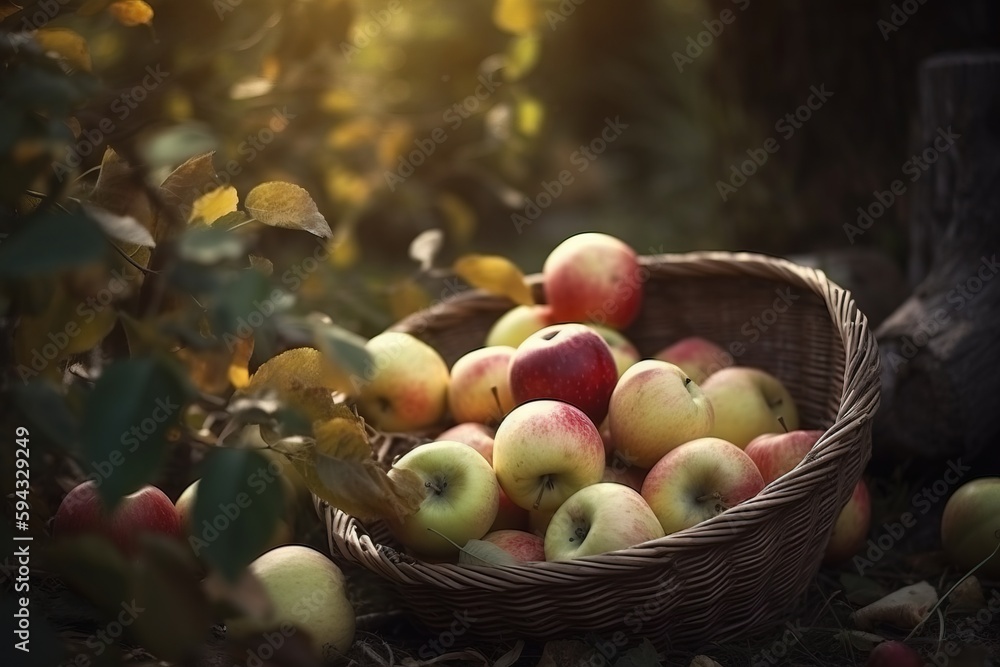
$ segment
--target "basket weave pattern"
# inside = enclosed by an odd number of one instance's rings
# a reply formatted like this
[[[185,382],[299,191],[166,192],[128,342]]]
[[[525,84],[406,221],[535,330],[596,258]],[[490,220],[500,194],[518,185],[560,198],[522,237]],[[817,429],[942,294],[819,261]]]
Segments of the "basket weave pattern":
[[[880,400],[878,348],[865,318],[846,291],[830,282],[821,272],[764,256],[713,252],[642,257],[648,271],[642,312],[625,334],[646,357],[684,336],[701,335],[730,349],[739,365],[761,367],[779,378],[797,401],[802,427],[825,430],[804,463],[748,501],[690,529],[627,550],[570,561],[495,568],[421,563],[396,551],[398,547],[378,523],[368,526],[316,498],[317,509],[326,523],[333,556],[359,564],[390,581],[414,616],[433,631],[445,631],[460,612],[474,620],[465,638],[487,640],[519,638],[546,639],[591,632],[610,636],[617,630],[648,639],[661,649],[734,639],[781,620],[816,575],[832,523],[860,477],[871,452],[871,420]],[[434,346],[450,365],[463,354],[482,345],[491,324],[512,305],[507,300],[472,290],[399,322],[393,329],[410,332]],[[385,446],[380,455],[387,464],[399,447]],[[540,295],[540,280],[532,277]]]

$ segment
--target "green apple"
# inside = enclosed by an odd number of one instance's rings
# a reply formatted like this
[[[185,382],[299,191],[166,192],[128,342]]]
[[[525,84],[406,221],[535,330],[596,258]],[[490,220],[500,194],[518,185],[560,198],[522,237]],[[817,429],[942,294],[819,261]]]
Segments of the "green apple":
[[[983,477],[969,482],[959,487],[949,499],[945,507],[941,522],[941,540],[950,561],[963,571],[967,571],[991,555],[1000,540],[1000,477]],[[1000,553],[990,559],[976,574],[993,578],[1000,577]]]
[[[621,484],[602,482],[581,489],[565,501],[554,514],[546,530],[544,544],[546,561],[566,560],[625,549],[647,541],[663,537],[664,532],[654,512],[637,491]]]
[[[729,442],[717,438],[705,437],[683,444],[667,453],[647,474],[640,493],[652,509],[666,534],[677,532],[711,518],[759,493],[764,487],[763,478],[753,461],[743,450]]]
[[[501,487],[515,504],[526,509],[554,510],[573,493],[584,487],[599,481],[603,475],[605,458],[603,441],[592,421],[579,409],[565,402],[547,399],[541,399],[524,403],[511,411],[497,429],[493,453],[494,468]]]
[[[609,406],[609,422],[610,436],[616,450],[615,456],[628,464],[643,468],[649,468],[675,447],[694,439],[706,436],[713,425],[713,408],[699,387],[678,366],[658,360],[643,360],[630,367],[620,378],[612,394]]]
[[[485,346],[508,346],[516,348],[532,334],[552,324],[551,317],[551,309],[546,305],[519,305],[506,312],[492,325],[485,339]]]
[[[359,413],[376,428],[385,431],[412,431],[429,427],[441,421],[446,412],[449,377],[448,366],[437,351],[426,343],[407,333],[385,332],[367,341],[366,348],[372,360],[364,379],[360,381],[357,402]]]
[[[259,619],[243,618],[226,621],[228,632],[236,637],[292,626],[307,632],[314,648],[328,662],[350,649],[354,639],[356,616],[345,590],[345,578],[341,570],[325,555],[309,547],[298,545],[290,545],[276,548],[263,554],[248,566],[249,572],[258,579],[271,602],[270,613]]]
[[[488,532],[497,515],[499,500],[499,488],[495,474],[486,459],[469,445],[455,441],[438,441],[418,446],[395,462],[388,474],[391,479],[401,470],[408,470],[418,474],[424,483],[427,494],[416,512],[400,520],[389,521],[387,525],[398,540],[416,553],[434,557],[452,557],[459,551],[455,544],[462,545],[471,539],[479,539]]]
[[[484,424],[497,424],[514,406],[508,376],[509,363],[515,352],[515,348],[510,346],[490,346],[471,351],[458,359],[452,366],[447,394],[449,411],[456,422],[476,422]]]
[[[616,330],[605,326],[594,324],[588,325],[599,334],[605,341],[611,350],[616,366],[619,377],[630,367],[636,363],[641,359],[639,352],[631,342],[622,334]]]
[[[782,382],[765,371],[754,368],[735,366],[719,370],[710,376],[701,387],[713,406],[715,418],[708,435],[726,440],[742,448],[760,434],[795,430],[799,428],[799,418],[795,402]]]

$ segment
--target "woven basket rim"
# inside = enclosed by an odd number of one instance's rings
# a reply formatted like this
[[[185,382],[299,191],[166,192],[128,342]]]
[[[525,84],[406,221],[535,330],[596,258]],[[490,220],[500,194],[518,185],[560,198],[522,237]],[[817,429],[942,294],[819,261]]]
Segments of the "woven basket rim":
[[[407,573],[425,581],[420,572],[425,570],[428,574],[452,572],[489,574],[490,583],[508,588],[538,585],[527,580],[507,581],[498,578],[505,571],[573,575],[579,570],[592,571],[594,565],[648,567],[648,559],[689,547],[701,547],[715,538],[730,540],[734,534],[752,529],[754,523],[738,521],[740,516],[761,513],[798,501],[811,492],[814,481],[828,476],[829,460],[854,454],[848,447],[833,448],[845,433],[863,428],[876,412],[880,401],[880,364],[873,332],[849,291],[830,280],[821,269],[799,265],[787,259],[759,253],[712,250],[639,256],[640,265],[651,269],[667,267],[673,274],[688,276],[747,276],[788,282],[811,291],[824,300],[830,317],[842,340],[846,357],[843,377],[837,379],[842,386],[837,416],[820,437],[802,463],[766,486],[760,493],[714,517],[683,530],[626,549],[564,561],[538,561],[500,566],[426,562],[401,554],[400,562],[392,562],[369,535],[363,523],[315,496],[314,503],[319,514],[326,519],[328,533],[337,534],[331,522],[339,513],[346,522],[341,539],[352,541],[367,552],[366,541],[373,546],[380,561],[400,577],[408,580]],[[423,321],[457,305],[478,301],[489,303],[507,300],[478,289],[472,289],[445,299],[402,320],[388,329],[394,331],[420,330]],[[848,341],[851,329],[859,330],[859,344],[854,348]],[[529,283],[537,287],[541,285],[541,273],[527,276]],[[435,586],[445,583],[435,578]],[[866,461],[871,451],[864,451]]]

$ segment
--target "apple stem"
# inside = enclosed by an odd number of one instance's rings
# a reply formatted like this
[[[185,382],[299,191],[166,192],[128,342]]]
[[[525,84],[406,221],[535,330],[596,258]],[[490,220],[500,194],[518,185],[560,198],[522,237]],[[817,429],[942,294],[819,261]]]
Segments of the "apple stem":
[[[777,419],[783,428],[785,433],[789,432],[783,416],[778,415]]]
[[[532,507],[536,510],[538,509],[545,489],[550,483],[550,477],[547,475],[545,475],[537,496],[535,501]]]
[[[439,485],[433,482],[425,482],[425,487],[429,488],[438,494],[442,493],[444,487],[443,485]]]

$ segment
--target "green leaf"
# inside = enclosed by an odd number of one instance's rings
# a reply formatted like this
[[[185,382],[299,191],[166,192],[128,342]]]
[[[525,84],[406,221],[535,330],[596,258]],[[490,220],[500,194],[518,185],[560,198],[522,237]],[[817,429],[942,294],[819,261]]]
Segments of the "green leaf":
[[[108,247],[105,238],[96,224],[81,213],[54,212],[37,218],[19,233],[13,234],[0,247],[0,277],[18,277],[64,270],[101,260],[105,255]]]
[[[109,508],[114,506],[122,496],[132,492],[153,478],[165,454],[167,431],[178,421],[187,398],[186,388],[174,371],[161,362],[151,359],[117,361],[103,371],[86,403],[82,431],[83,449],[90,471],[97,476],[100,496]]]
[[[239,236],[217,227],[191,227],[183,234],[179,242],[178,253],[183,260],[196,264],[209,265],[218,263],[227,260],[234,260],[242,258],[245,253],[244,245],[245,241]]]
[[[190,542],[196,554],[231,580],[235,580],[244,568],[264,549],[272,535],[275,525],[284,512],[284,499],[279,475],[272,474],[268,467],[268,460],[258,452],[247,449],[216,448],[208,455],[195,503]]]

